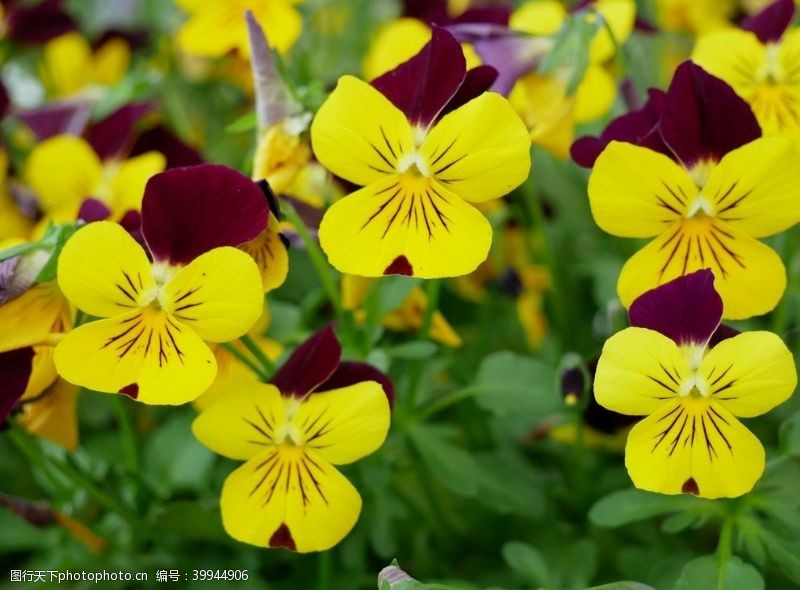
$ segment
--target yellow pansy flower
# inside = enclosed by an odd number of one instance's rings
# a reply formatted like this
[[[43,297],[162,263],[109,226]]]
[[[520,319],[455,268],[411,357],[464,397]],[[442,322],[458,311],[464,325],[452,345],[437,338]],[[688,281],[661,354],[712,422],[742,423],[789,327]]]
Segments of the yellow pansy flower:
[[[334,466],[351,463],[375,451],[383,444],[389,430],[391,385],[387,378],[367,364],[340,362],[341,348],[331,328],[327,327],[313,336],[296,350],[268,384],[254,383],[237,387],[202,412],[192,426],[195,436],[205,445],[221,455],[246,462],[226,478],[220,501],[223,525],[230,536],[242,542],[262,547],[280,547],[302,553],[327,550],[343,539],[357,522],[362,503],[358,491]]]
[[[611,337],[606,343],[598,363],[594,386],[596,401],[606,408],[623,414],[646,417],[633,427],[627,439],[625,463],[634,485],[640,489],[667,494],[689,493],[706,498],[735,497],[750,492],[765,468],[765,452],[759,440],[736,419],[761,415],[788,399],[798,383],[793,355],[776,335],[766,332],[743,333],[714,342],[722,312],[722,300],[715,290],[713,273],[706,269],[679,278],[641,296],[630,309],[631,326]]]

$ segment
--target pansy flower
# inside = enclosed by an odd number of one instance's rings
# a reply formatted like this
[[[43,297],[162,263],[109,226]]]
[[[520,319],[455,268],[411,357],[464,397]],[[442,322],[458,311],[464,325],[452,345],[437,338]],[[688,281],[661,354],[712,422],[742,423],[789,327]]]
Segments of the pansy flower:
[[[691,58],[710,73],[724,80],[743,98],[750,104],[763,130],[765,135],[783,135],[800,140],[800,28],[790,28],[795,12],[794,0],[778,0],[759,13],[745,20],[739,28],[728,28],[700,37]]]
[[[118,36],[108,36],[100,46],[94,50],[86,38],[77,32],[69,32],[45,43],[40,70],[42,80],[50,95],[56,98],[69,98],[83,92],[88,92],[95,87],[109,87],[119,83],[128,70],[131,59],[131,48],[126,40]]]
[[[641,489],[668,494],[690,493],[706,498],[737,497],[750,491],[765,469],[765,452],[759,440],[736,419],[762,415],[791,397],[797,378],[793,356],[778,336],[763,330],[732,335],[726,330],[719,332],[723,306],[721,297],[714,287],[714,274],[707,268],[677,279],[646,293],[636,300],[630,310],[631,327],[612,336],[605,344],[597,367],[594,390],[597,401],[607,409],[627,415],[647,416],[632,428],[626,444],[626,466],[635,486]]]
[[[156,175],[148,182],[143,200],[142,232],[147,244],[147,251],[119,225],[104,221],[91,223],[76,232],[65,245],[58,260],[58,285],[71,303],[88,315],[106,319],[88,322],[68,333],[55,349],[55,361],[59,374],[68,381],[100,392],[121,392],[148,404],[180,404],[193,400],[211,385],[217,370],[213,354],[205,342],[225,342],[245,335],[261,314],[263,306],[262,283],[258,267],[251,257],[236,247],[261,234],[267,225],[268,205],[257,185],[237,172],[223,166],[205,165],[176,169]]]
[[[357,490],[334,466],[351,463],[377,450],[386,438],[390,423],[391,382],[380,372],[365,363],[341,362],[341,346],[329,325],[300,345],[267,384],[253,383],[231,390],[221,399],[203,411],[193,424],[193,432],[202,443],[221,455],[246,462],[226,478],[220,501],[223,524],[228,534],[239,541],[262,547],[281,547],[300,552],[324,551],[335,545],[347,535],[358,519],[362,502]]]
[[[618,284],[618,295],[626,308],[638,295],[684,274],[708,267],[713,269],[724,304],[724,318],[742,319],[772,310],[785,290],[785,269],[779,255],[757,239],[783,231],[800,221],[800,171],[796,165],[796,148],[791,140],[784,138],[761,138],[760,128],[749,106],[726,84],[690,62],[680,65],[664,98],[658,129],[668,154],[654,144],[648,147],[612,140],[597,157],[589,180],[588,193],[594,219],[602,229],[617,236],[654,239],[625,263]]]
[[[177,39],[180,48],[188,54],[212,58],[221,57],[232,51],[237,51],[244,56],[249,56],[248,34],[244,15],[248,10],[254,15],[255,19],[266,32],[276,49],[285,54],[294,44],[302,31],[302,18],[296,7],[302,0],[177,0],[177,4],[188,13],[188,19],[179,30]]]
[[[71,221],[79,217],[89,221],[108,218],[119,220],[128,212],[140,210],[145,184],[151,176],[164,170],[166,162],[162,154],[152,151],[128,158],[127,154],[134,140],[133,130],[137,121],[149,108],[146,104],[136,103],[121,108],[108,118],[91,128],[87,139],[70,135],[57,135],[37,144],[28,157],[24,175],[28,184],[36,193],[39,205],[46,217],[59,221]]]
[[[437,27],[429,44],[414,58],[369,84],[350,76],[343,76],[315,117],[311,131],[313,148],[318,160],[336,175],[364,188],[337,201],[325,214],[319,229],[320,244],[334,267],[342,272],[363,276],[402,274],[428,278],[463,275],[473,271],[488,254],[492,233],[490,224],[472,204],[502,197],[524,181],[530,170],[529,139],[524,125],[503,96],[485,91],[494,80],[494,70],[485,66],[466,71],[465,60],[458,42],[444,30]]]

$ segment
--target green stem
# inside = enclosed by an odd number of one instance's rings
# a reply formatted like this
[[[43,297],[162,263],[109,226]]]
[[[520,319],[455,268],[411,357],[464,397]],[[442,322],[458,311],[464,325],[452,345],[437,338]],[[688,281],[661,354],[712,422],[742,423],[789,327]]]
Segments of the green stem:
[[[332,571],[333,567],[331,554],[331,550],[320,552],[318,567],[318,590],[332,590],[333,586],[333,580]]]
[[[296,211],[291,205],[283,203],[283,211],[288,219],[292,224],[306,247],[307,252],[323,287],[331,303],[335,310],[337,317],[343,318],[345,313],[337,285],[334,277],[331,273],[326,261],[325,256],[317,243],[312,237],[307,227]]]
[[[464,400],[472,398],[478,391],[478,388],[473,387],[458,390],[451,392],[436,399],[422,408],[416,417],[421,421],[426,420],[438,413]]]
[[[427,297],[427,301],[420,330],[420,337],[428,339],[434,315],[438,308],[439,301],[441,290],[441,281],[433,279],[426,282],[425,289]]]
[[[26,435],[18,434],[17,430],[13,428],[8,431],[8,437],[13,446],[22,454],[29,463],[37,468],[45,477],[53,487],[60,494],[66,491],[63,481],[54,473],[54,469],[42,454],[35,449],[31,447],[32,443]]]
[[[274,373],[274,366],[272,362],[263,351],[253,340],[249,335],[245,335],[240,338],[240,340],[243,344],[259,362],[264,373],[268,375]]]
[[[261,381],[266,381],[268,377],[257,364],[250,359],[230,343],[223,343],[223,347],[240,362],[246,366],[255,373]]]
[[[732,553],[732,547],[734,520],[731,515],[727,515],[724,520],[720,531],[720,536],[716,552],[718,565],[718,569],[721,571],[725,568]]]
[[[120,395],[113,395],[111,398],[113,403],[121,433],[120,433],[127,466],[131,473],[138,473],[139,469],[139,461],[137,443],[136,437],[125,402]]]
[[[26,456],[32,457],[37,465],[46,464],[55,469],[77,486],[83,489],[97,502],[109,510],[115,512],[136,527],[140,521],[139,515],[121,502],[101,489],[86,475],[75,467],[65,462],[57,461],[45,454],[36,442],[18,427],[14,426],[7,434],[18,448],[24,448]]]

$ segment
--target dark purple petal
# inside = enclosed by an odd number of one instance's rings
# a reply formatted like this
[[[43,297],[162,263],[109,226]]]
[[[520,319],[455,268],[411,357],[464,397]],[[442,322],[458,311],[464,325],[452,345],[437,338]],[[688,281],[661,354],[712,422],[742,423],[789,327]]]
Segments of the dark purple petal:
[[[794,0],[777,0],[763,9],[759,12],[743,20],[740,25],[741,28],[754,33],[763,44],[779,41],[793,20],[795,12],[795,4]]]
[[[659,132],[659,124],[664,103],[665,92],[651,88],[648,92],[648,100],[644,107],[630,112],[615,119],[610,123],[599,137],[588,136],[580,138],[574,142],[571,148],[571,154],[574,161],[580,166],[587,168],[593,167],[595,161],[600,154],[611,141],[621,141],[648,148],[672,157],[672,153],[664,143]]]
[[[262,192],[267,201],[270,211],[278,220],[282,220],[282,216],[278,200],[268,182],[264,179],[257,181],[257,185]]]
[[[81,204],[78,214],[78,219],[82,220],[88,223],[107,219],[110,216],[111,212],[110,208],[101,201],[94,198],[86,198]]]
[[[449,20],[453,24],[472,23],[480,23],[493,24],[503,26],[508,26],[512,10],[510,6],[501,6],[489,6],[470,8],[460,15]]]
[[[0,354],[0,422],[4,421],[9,415],[17,402],[25,392],[32,370],[32,363],[34,355],[33,348],[27,347],[6,352]]]
[[[10,105],[10,100],[4,83],[0,79],[0,119],[4,117],[6,114]]]
[[[708,342],[708,347],[712,348],[721,342],[738,335],[742,332],[734,328],[723,324],[720,324]]]
[[[37,4],[29,5],[18,1],[6,2],[6,16],[5,23],[7,36],[15,41],[26,44],[40,44],[73,30],[77,29],[76,23],[62,7],[62,0],[44,0]]]
[[[404,113],[412,124],[427,128],[455,95],[464,81],[466,74],[466,62],[459,42],[445,29],[434,27],[431,40],[417,55],[373,81],[373,85]]]
[[[723,81],[713,76],[694,63],[687,61],[678,67],[666,95],[660,127],[662,138],[682,164],[688,169],[705,161],[717,162],[727,153],[760,137],[761,129],[749,105],[741,98]]]
[[[272,377],[270,382],[276,386],[284,396],[302,398],[315,390],[332,376],[340,363],[342,348],[333,330],[333,324],[329,324],[314,334],[298,347]]]
[[[40,141],[58,135],[64,134],[78,136],[83,134],[89,122],[91,106],[88,102],[81,100],[74,101],[53,103],[34,109],[19,113],[19,118],[32,130]]]
[[[347,387],[359,383],[367,381],[376,381],[381,385],[391,407],[393,406],[394,398],[394,387],[392,382],[387,375],[367,363],[350,361],[343,361],[330,377],[316,389],[322,392]]]
[[[404,0],[404,15],[410,17],[416,18],[430,24],[442,24],[449,21],[447,0]]]
[[[723,305],[721,297],[714,287],[714,275],[710,269],[703,269],[676,279],[645,293],[635,300],[629,309],[629,319],[632,326],[655,330],[675,341],[678,345],[691,344],[706,345],[719,326],[722,315]]]
[[[146,186],[142,204],[142,228],[145,239],[155,260],[172,264],[186,264],[200,255],[214,248],[224,246],[238,246],[256,237],[266,228],[268,217],[268,204],[257,184],[237,171],[221,165],[204,164],[197,166],[172,169],[151,177]]]
[[[129,210],[123,214],[118,223],[147,251],[148,250],[142,231],[141,213],[136,210]]]
[[[498,76],[491,90],[507,96],[519,78],[535,69],[544,51],[541,40],[500,25],[467,23],[452,26],[448,28],[458,41],[471,44],[484,63],[497,69]]]
[[[498,72],[494,67],[487,65],[480,65],[468,71],[463,83],[455,95],[441,112],[438,118],[440,118],[462,106],[486,92],[492,87],[498,76]]]
[[[151,151],[157,151],[165,156],[167,169],[192,166],[204,163],[204,159],[198,151],[186,144],[171,131],[163,125],[159,125],[141,133],[136,140],[130,151],[129,157],[133,157]]]
[[[92,43],[93,49],[99,49],[106,43],[114,39],[118,39],[124,41],[132,50],[144,47],[147,45],[150,36],[147,31],[124,30],[114,28],[110,29],[106,29],[103,34]]]
[[[634,30],[644,34],[653,34],[659,32],[659,28],[649,20],[642,16],[637,14],[636,18],[634,22]]]
[[[91,127],[88,136],[88,140],[100,158],[104,161],[117,158],[121,158],[128,154],[134,142],[136,127],[141,118],[151,110],[152,106],[149,102],[138,102],[123,106]]]

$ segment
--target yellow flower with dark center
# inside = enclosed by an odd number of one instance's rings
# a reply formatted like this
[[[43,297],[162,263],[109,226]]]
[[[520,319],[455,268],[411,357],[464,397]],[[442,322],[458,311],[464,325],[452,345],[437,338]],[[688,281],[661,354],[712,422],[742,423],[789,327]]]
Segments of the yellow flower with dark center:
[[[525,127],[503,96],[484,91],[494,81],[494,70],[483,66],[466,73],[463,54],[457,41],[443,29],[435,29],[433,39],[418,56],[370,84],[345,75],[312,122],[312,145],[317,158],[331,171],[352,183],[366,187],[337,201],[326,213],[318,230],[321,244],[332,265],[342,272],[363,276],[402,274],[428,278],[462,275],[473,271],[488,254],[492,232],[490,224],[470,202],[477,203],[501,197],[523,182],[530,169],[529,139]]]
[[[391,382],[368,364],[340,362],[341,348],[331,328],[326,327],[300,346],[274,376],[271,384],[253,383],[237,387],[202,412],[193,425],[193,432],[202,443],[221,455],[246,462],[226,478],[220,501],[223,524],[228,534],[239,541],[262,547],[280,547],[302,553],[327,550],[343,539],[357,522],[362,503],[358,491],[334,466],[351,463],[377,450],[386,438],[390,423]]]
[[[735,497],[749,492],[763,473],[765,465],[765,452],[759,440],[736,419],[761,415],[788,399],[794,391],[797,379],[793,356],[778,336],[768,332],[737,333],[719,328],[723,302],[714,288],[714,273],[706,269],[677,279],[641,296],[630,309],[631,326],[611,337],[605,344],[596,371],[594,390],[598,403],[610,410],[624,414],[645,417],[631,429],[626,446],[626,466],[635,486],[641,489],[667,494],[689,493],[706,498]]]
[[[711,33],[700,38],[692,55],[693,60],[712,74],[726,81],[752,108],[766,136],[780,135],[800,140],[800,28],[790,28],[795,9],[794,0],[779,0],[745,22],[744,29],[731,28]]]
[[[156,175],[148,184],[143,202],[142,231],[154,263],[150,262],[146,251],[120,225],[103,221],[91,223],[76,232],[65,245],[58,260],[58,286],[71,303],[90,316],[106,318],[84,324],[68,333],[55,349],[55,361],[58,373],[68,381],[100,392],[121,392],[149,404],[180,404],[193,400],[211,385],[216,373],[215,358],[205,342],[226,342],[247,333],[263,311],[262,283],[257,265],[250,256],[235,247],[263,232],[269,218],[266,200],[256,184],[240,174],[222,166],[204,165],[176,169]]]

